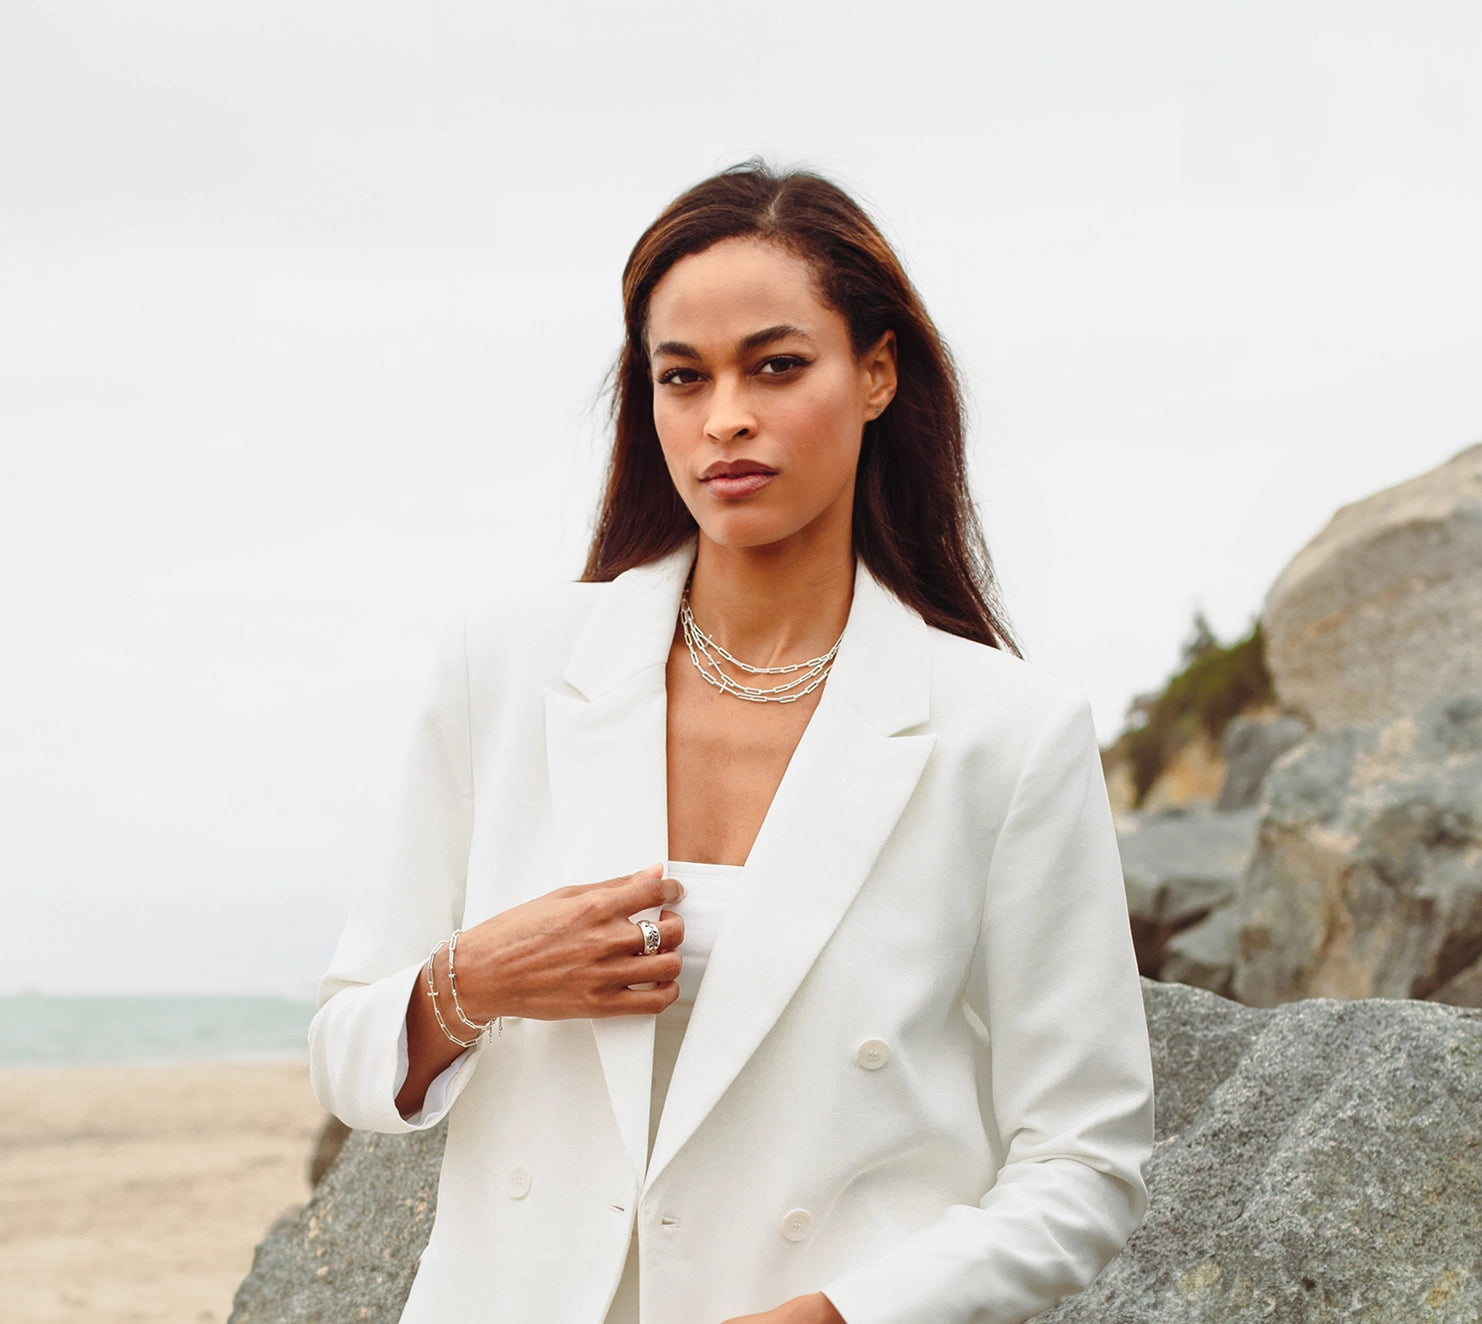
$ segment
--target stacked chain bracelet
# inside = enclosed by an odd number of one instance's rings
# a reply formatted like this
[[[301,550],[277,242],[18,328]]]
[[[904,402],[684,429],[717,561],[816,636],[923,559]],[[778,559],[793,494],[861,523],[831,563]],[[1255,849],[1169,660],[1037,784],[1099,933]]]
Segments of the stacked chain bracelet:
[[[474,1047],[492,1029],[502,1034],[502,1018],[497,1017],[481,1024],[471,1020],[464,1012],[458,995],[455,970],[456,942],[462,930],[455,930],[450,939],[438,943],[430,954],[425,964],[427,986],[434,1015],[442,1032],[448,1040],[462,1048]],[[445,944],[449,948],[448,973],[454,1014],[458,1022],[473,1034],[473,1038],[463,1039],[451,1031],[440,1009],[434,971],[435,958]]]

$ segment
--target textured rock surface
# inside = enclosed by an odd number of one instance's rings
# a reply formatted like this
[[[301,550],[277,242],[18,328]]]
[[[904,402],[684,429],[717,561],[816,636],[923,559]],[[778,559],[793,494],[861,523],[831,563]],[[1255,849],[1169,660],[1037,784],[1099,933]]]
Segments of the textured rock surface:
[[[1313,1000],[1264,1012],[1177,985],[1145,984],[1157,1084],[1157,1143],[1148,1173],[1152,1199],[1143,1226],[1087,1292],[1036,1318],[1042,1324],[1240,1324],[1248,1321],[1476,1324],[1482,1308],[1482,1012],[1411,1002]]]
[[[317,1187],[336,1158],[350,1134],[350,1129],[339,1119],[331,1114],[326,1114],[316,1135],[307,1166],[310,1189]]]
[[[1239,911],[1232,901],[1216,908],[1196,924],[1174,935],[1167,942],[1157,977],[1162,980],[1190,985],[1228,996],[1232,987],[1240,925]]]
[[[298,1217],[278,1223],[256,1251],[251,1271],[238,1290],[228,1324],[395,1324],[407,1297],[419,1257],[427,1241],[435,1210],[437,1181],[444,1140],[443,1126],[404,1137],[353,1132]]]
[[[1449,980],[1432,994],[1430,1000],[1465,1007],[1482,1008],[1482,959],[1480,959]]]
[[[1164,961],[1166,944],[1179,932],[1234,897],[1250,861],[1256,840],[1257,816],[1255,809],[1222,814],[1203,807],[1153,813],[1123,815],[1119,820],[1119,844],[1134,941],[1143,974],[1159,975]]]
[[[1266,781],[1258,845],[1239,899],[1241,925],[1233,991],[1241,1001],[1261,1007],[1310,996],[1427,998],[1443,989],[1482,958],[1482,702],[1482,697],[1453,700],[1386,724],[1315,736],[1281,761]]]
[[[1293,717],[1280,716],[1265,720],[1239,716],[1229,723],[1221,742],[1221,751],[1226,767],[1225,778],[1215,806],[1219,811],[1230,811],[1249,808],[1257,805],[1261,784],[1273,764],[1279,757],[1302,741],[1308,733],[1305,724]]]
[[[1144,981],[1157,1086],[1157,1145],[1149,1169],[1151,1206],[1143,1226],[1088,1292],[1038,1317],[1042,1324],[1239,1324],[1246,1321],[1476,1324],[1482,1306],[1482,1012],[1424,1003],[1307,1001],[1269,1011],[1243,1007],[1199,990]],[[237,1297],[231,1324],[395,1324],[430,1226],[442,1139],[440,1130],[408,1137],[354,1135],[303,1212],[264,1242]]]
[[[1482,693],[1482,447],[1479,443],[1433,471],[1340,510],[1325,529],[1290,563],[1269,591],[1262,614],[1268,665],[1281,703],[1324,730],[1394,718],[1455,694]]]

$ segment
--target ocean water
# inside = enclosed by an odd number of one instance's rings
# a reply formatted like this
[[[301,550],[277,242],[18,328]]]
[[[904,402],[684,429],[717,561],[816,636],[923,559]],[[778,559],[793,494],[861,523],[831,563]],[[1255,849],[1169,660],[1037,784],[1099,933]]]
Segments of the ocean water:
[[[42,1065],[156,1064],[183,1062],[289,1059],[306,1056],[306,1033],[315,1008],[308,1000],[253,996],[74,996],[21,995],[0,997],[0,1068]]]

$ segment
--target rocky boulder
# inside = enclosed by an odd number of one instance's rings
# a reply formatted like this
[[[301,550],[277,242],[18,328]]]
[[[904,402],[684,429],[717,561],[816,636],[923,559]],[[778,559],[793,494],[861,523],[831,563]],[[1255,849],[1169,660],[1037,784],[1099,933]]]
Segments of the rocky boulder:
[[[1391,719],[1453,695],[1482,692],[1482,447],[1479,443],[1431,472],[1341,509],[1322,532],[1297,555],[1269,591],[1262,614],[1267,663],[1281,703],[1323,731]]]
[[[1471,1002],[1479,989],[1482,952],[1482,697],[1452,700],[1388,723],[1315,736],[1281,761],[1265,783],[1258,844],[1239,899],[1239,941],[1232,991],[1241,1001],[1261,1007],[1310,996],[1423,998]]]
[[[295,1218],[280,1220],[256,1249],[251,1271],[237,1291],[228,1324],[396,1324],[408,1295],[417,1264],[431,1231],[446,1128],[398,1136],[352,1131],[312,1196]]]
[[[1156,978],[1166,981],[1190,985],[1228,996],[1232,988],[1237,955],[1240,920],[1238,906],[1232,901],[1217,907],[1197,923],[1172,936],[1166,944]]]
[[[1303,740],[1308,733],[1306,725],[1294,717],[1280,715],[1264,719],[1247,716],[1236,717],[1228,724],[1221,741],[1221,753],[1226,769],[1223,783],[1214,807],[1221,811],[1233,811],[1253,807],[1258,803],[1261,786],[1267,774],[1278,758]]]
[[[1482,1012],[1413,1002],[1312,1000],[1259,1011],[1176,985],[1145,984],[1157,1088],[1157,1144],[1147,1172],[1152,1199],[1143,1225],[1088,1291],[1035,1318],[1038,1324],[1306,1324],[1337,1320],[1471,1324],[1482,1318],[1482,1163]]]
[[[1247,1008],[1198,990],[1144,981],[1157,1091],[1157,1143],[1148,1171],[1152,1203],[1142,1227],[1089,1291],[1038,1317],[1041,1324],[1226,1324],[1352,1320],[1474,1324],[1482,1315],[1482,1132],[1482,1012],[1415,1002],[1300,1002],[1269,1011]],[[252,1271],[237,1293],[231,1324],[395,1324],[431,1223],[443,1137],[439,1130],[406,1137],[354,1134],[304,1210],[258,1247]]]
[[[1191,807],[1152,813],[1122,815],[1118,822],[1118,836],[1130,918],[1141,971],[1148,976],[1160,976],[1167,944],[1175,936],[1233,898],[1249,865],[1256,839],[1257,818],[1255,809],[1220,814],[1207,808]]]
[[[310,1189],[316,1187],[323,1178],[343,1147],[351,1132],[348,1126],[332,1114],[326,1114],[316,1135],[307,1165],[307,1173]]]

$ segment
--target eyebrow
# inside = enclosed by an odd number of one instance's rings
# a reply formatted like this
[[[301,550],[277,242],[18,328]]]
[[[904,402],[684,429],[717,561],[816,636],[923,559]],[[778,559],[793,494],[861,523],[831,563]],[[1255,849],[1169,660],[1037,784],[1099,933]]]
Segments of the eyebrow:
[[[812,337],[803,329],[790,324],[779,324],[750,333],[741,339],[737,347],[740,354],[745,355],[767,345],[789,338],[800,338],[811,343]],[[651,358],[667,356],[698,361],[702,356],[694,347],[685,342],[665,341],[656,345],[651,352]]]

